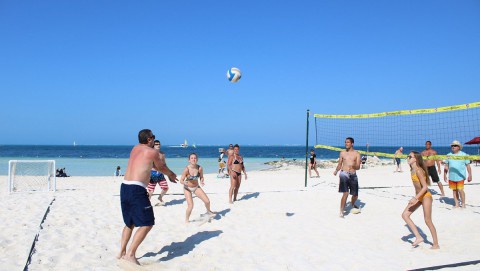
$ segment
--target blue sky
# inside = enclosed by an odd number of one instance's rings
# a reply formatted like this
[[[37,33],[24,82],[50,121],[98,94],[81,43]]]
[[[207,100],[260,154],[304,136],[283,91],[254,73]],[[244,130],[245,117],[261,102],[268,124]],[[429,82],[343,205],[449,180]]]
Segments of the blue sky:
[[[446,106],[478,101],[480,97],[480,1],[237,1],[25,1],[1,0],[0,8],[0,144],[71,144],[74,140],[79,144],[135,145],[139,129],[150,128],[165,145],[182,143],[185,138],[195,144],[305,144],[305,112],[332,114],[354,114]],[[238,67],[243,73],[239,83],[230,83],[225,76],[229,67]]]

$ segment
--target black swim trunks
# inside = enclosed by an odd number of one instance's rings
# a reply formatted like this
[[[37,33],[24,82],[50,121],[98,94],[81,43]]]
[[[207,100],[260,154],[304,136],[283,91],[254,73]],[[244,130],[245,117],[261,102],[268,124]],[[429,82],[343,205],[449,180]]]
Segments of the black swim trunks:
[[[433,182],[438,183],[440,180],[435,166],[430,166],[426,169],[428,169],[428,173],[432,179]]]
[[[339,175],[340,179],[339,184],[339,192],[341,193],[350,192],[350,195],[357,196],[358,196],[359,187],[358,186],[358,178],[356,174],[357,173],[352,173],[345,171],[341,170]]]
[[[133,225],[137,227],[144,226],[152,226],[155,224],[155,220],[153,210],[145,187],[139,185],[133,184],[128,184],[122,183],[121,186],[120,193],[121,207],[123,218],[125,225],[129,227]]]

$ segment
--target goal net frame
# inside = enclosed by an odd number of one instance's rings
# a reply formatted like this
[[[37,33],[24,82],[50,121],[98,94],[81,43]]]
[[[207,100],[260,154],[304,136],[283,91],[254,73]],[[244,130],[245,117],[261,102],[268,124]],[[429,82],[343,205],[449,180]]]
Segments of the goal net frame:
[[[37,192],[56,192],[56,164],[55,160],[9,160],[8,175],[8,193]],[[21,163],[41,164],[42,163],[47,164],[46,167],[42,168],[37,167],[37,169],[41,169],[35,172],[35,168],[31,172],[17,173],[17,165]],[[32,189],[28,189],[28,184],[26,185],[27,189],[22,188],[18,190],[16,185],[20,182],[35,182],[34,184],[35,188]],[[38,186],[41,189],[37,189]]]

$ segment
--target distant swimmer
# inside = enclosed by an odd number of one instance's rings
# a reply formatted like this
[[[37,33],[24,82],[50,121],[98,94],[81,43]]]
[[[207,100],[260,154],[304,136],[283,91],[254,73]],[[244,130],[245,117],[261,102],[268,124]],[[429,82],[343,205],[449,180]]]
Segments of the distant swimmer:
[[[155,137],[150,129],[144,129],[139,132],[138,136],[139,144],[135,145],[130,154],[124,179],[120,189],[120,197],[122,214],[125,225],[122,232],[121,243],[121,248],[117,258],[122,259],[139,265],[136,255],[137,248],[142,242],[155,223],[154,213],[146,190],[150,179],[151,169],[154,165],[157,170],[163,172],[172,180],[176,180],[176,175],[166,167],[165,162],[161,160],[157,150],[153,149]],[[135,226],[137,229],[134,235],[128,251],[126,249]]]
[[[359,188],[358,183],[358,178],[356,174],[356,170],[359,170],[361,165],[361,158],[360,153],[353,148],[354,143],[354,139],[351,137],[347,137],[345,140],[345,146],[346,150],[340,152],[338,164],[333,174],[336,176],[339,171],[339,192],[343,193],[340,204],[340,212],[339,216],[343,218],[344,216],[345,207],[348,196],[348,194],[352,195],[351,199],[352,213],[359,213],[359,207],[355,203],[358,197]]]
[[[439,249],[437,234],[435,227],[432,221],[432,204],[433,200],[430,192],[427,187],[430,183],[428,176],[428,170],[420,153],[413,151],[408,155],[407,160],[411,170],[411,178],[415,191],[415,196],[408,202],[407,206],[403,212],[402,217],[416,238],[412,245],[414,248],[424,241],[423,237],[420,234],[416,226],[410,217],[412,213],[416,211],[421,205],[423,208],[425,222],[431,233],[433,241],[432,249]]]
[[[198,160],[198,157],[196,153],[191,153],[189,156],[189,164],[184,170],[182,174],[180,179],[180,183],[184,185],[184,189],[183,189],[186,201],[187,201],[187,207],[185,219],[185,224],[190,222],[189,218],[193,209],[194,204],[193,201],[193,193],[200,199],[204,202],[206,209],[206,215],[212,217],[216,214],[210,210],[210,201],[208,197],[204,191],[201,186],[204,186],[203,168],[197,164]]]

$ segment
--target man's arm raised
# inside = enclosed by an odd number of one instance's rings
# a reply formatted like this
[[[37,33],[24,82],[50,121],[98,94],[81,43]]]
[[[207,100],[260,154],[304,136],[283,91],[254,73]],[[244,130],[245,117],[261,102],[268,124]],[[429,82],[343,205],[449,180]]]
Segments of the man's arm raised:
[[[168,168],[165,161],[165,156],[163,153],[159,153],[154,161],[154,167],[159,171],[163,173],[168,176],[169,180],[174,183],[176,183],[176,179],[177,175]]]

